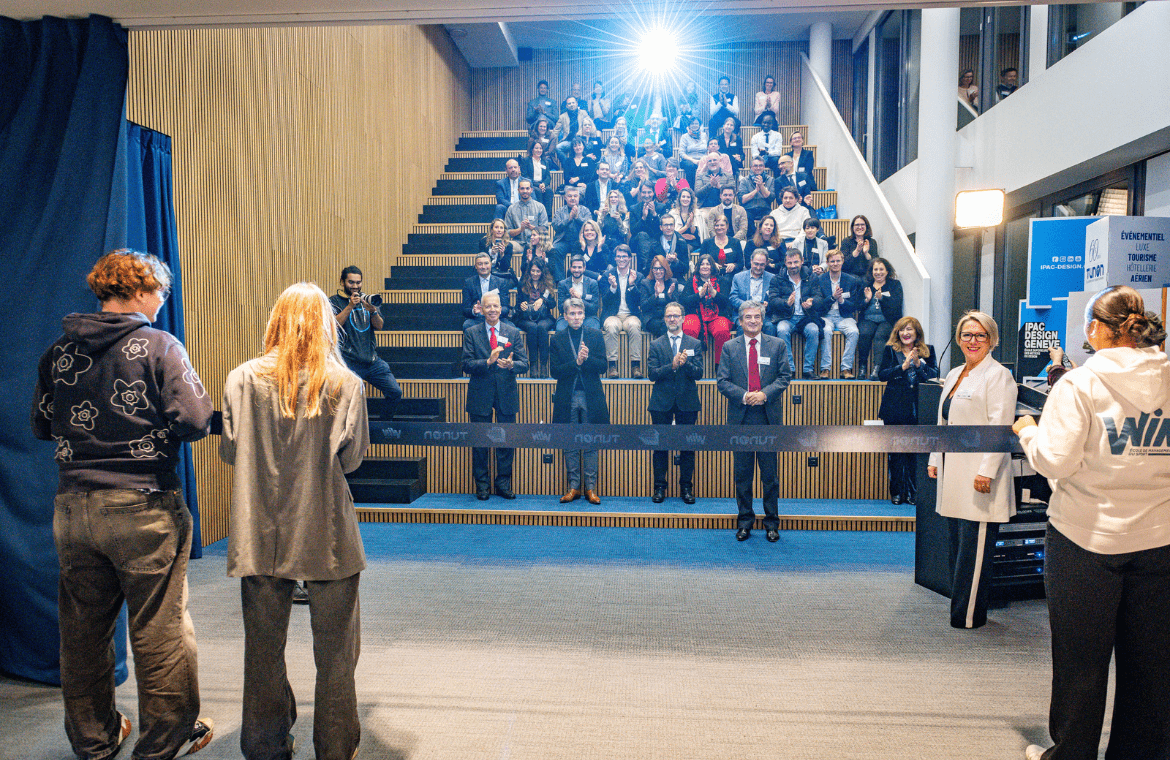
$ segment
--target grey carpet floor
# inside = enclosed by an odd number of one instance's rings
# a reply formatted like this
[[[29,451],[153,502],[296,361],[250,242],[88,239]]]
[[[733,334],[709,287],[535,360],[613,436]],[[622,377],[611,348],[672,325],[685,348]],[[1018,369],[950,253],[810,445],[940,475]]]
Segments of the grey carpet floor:
[[[948,626],[947,600],[913,584],[908,572],[855,570],[815,572],[779,572],[769,567],[678,567],[612,563],[586,565],[439,561],[373,559],[361,582],[363,636],[357,683],[363,727],[361,760],[567,760],[625,758],[662,759],[849,758],[883,760],[939,758],[1021,759],[1027,743],[1045,743],[1050,671],[1047,613],[1043,601],[1018,602],[992,612],[988,626],[976,631],[955,631]],[[225,577],[225,558],[219,553],[191,564],[191,606],[199,640],[202,711],[217,722],[216,739],[198,758],[238,758],[242,649],[238,581]],[[58,690],[0,678],[0,759],[65,760],[71,756],[62,727]],[[307,607],[294,607],[287,655],[299,709],[297,758],[312,758],[313,669]],[[118,690],[120,708],[136,716],[134,676]]]

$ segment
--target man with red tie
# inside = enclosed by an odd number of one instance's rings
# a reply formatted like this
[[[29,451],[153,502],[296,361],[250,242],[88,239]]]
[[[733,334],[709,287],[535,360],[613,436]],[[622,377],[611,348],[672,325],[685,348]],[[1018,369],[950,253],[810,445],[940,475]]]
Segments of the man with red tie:
[[[743,337],[726,342],[717,377],[717,388],[728,400],[727,425],[777,425],[782,423],[783,394],[791,379],[787,346],[781,338],[762,334],[765,306],[759,301],[745,301],[740,305],[739,314]],[[777,460],[776,450],[733,452],[734,473],[738,516],[736,537],[740,542],[749,539],[755,517],[752,502],[755,467],[759,467],[763,491],[764,525],[768,541],[775,542],[779,539]]]
[[[497,423],[514,423],[519,406],[516,377],[528,370],[528,360],[522,345],[521,330],[500,320],[502,310],[499,292],[485,293],[480,302],[485,322],[465,329],[463,334],[462,371],[470,377],[467,389],[466,409],[471,422],[493,422],[493,410]],[[505,499],[515,499],[511,486],[514,449],[497,447],[495,451],[496,467],[495,488],[496,494]],[[472,467],[477,499],[488,500],[491,480],[489,449],[476,447],[472,453]]]

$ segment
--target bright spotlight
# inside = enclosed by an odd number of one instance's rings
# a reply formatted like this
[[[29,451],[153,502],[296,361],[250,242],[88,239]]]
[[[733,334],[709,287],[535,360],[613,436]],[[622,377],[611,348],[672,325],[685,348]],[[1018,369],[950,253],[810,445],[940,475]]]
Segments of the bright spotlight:
[[[1005,192],[1001,189],[962,191],[957,194],[955,207],[956,213],[955,225],[960,228],[994,227],[1002,223],[1005,198]]]
[[[657,28],[649,31],[644,35],[640,44],[639,63],[642,70],[655,74],[663,74],[671,70],[674,65],[678,51],[678,45],[673,35],[665,29]]]

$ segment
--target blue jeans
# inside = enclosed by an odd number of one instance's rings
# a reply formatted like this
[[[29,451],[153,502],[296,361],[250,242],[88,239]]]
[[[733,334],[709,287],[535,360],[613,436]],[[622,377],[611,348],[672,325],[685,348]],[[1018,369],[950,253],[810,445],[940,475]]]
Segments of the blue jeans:
[[[54,501],[53,532],[59,558],[60,669],[65,710],[65,727],[74,753],[83,758],[107,758],[116,748],[121,733],[115,705],[113,636],[117,617],[125,600],[139,696],[139,734],[134,757],[172,757],[190,737],[200,706],[194,629],[187,608],[187,571],[193,520],[179,491],[144,492],[127,488],[58,494]]]
[[[804,336],[804,347],[803,376],[807,378],[814,377],[816,370],[817,348],[817,341],[820,334],[819,320],[813,319],[803,316],[794,316],[788,319],[780,319],[776,324],[777,335],[785,342],[789,350],[790,370],[795,378],[795,368],[791,342],[791,334],[795,329],[800,329]]]
[[[569,151],[571,147],[571,142],[566,140],[558,143],[556,146],[556,153],[559,159],[561,167],[567,167],[569,160]]]
[[[856,322],[853,318],[840,316],[826,315],[823,319],[824,324],[821,348],[821,370],[826,371],[831,370],[832,334],[835,329],[844,333],[846,342],[841,362],[841,371],[852,371],[853,364],[859,338],[859,330]]]
[[[369,363],[362,362],[343,356],[348,367],[361,378],[378,389],[389,402],[392,409],[403,395],[401,389],[385,361],[379,357]]]

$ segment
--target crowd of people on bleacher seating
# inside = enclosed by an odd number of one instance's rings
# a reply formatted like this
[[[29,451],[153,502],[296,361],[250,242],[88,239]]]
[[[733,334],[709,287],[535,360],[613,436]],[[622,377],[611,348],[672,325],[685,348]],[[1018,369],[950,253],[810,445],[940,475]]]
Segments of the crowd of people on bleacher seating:
[[[640,108],[626,98],[608,98],[602,81],[585,97],[577,84],[558,106],[544,80],[525,110],[530,135],[524,155],[505,161],[505,177],[496,183],[496,218],[479,249],[485,258],[463,288],[465,327],[483,319],[475,307],[482,294],[499,288],[507,319],[525,330],[531,354],[530,376],[549,377],[549,325],[564,330],[563,301],[574,296],[585,304],[586,322],[606,332],[607,377],[618,378],[621,334],[629,340],[630,377],[642,379],[642,332],[656,338],[664,334],[663,309],[672,300],[683,305],[685,334],[706,341],[717,365],[723,344],[739,329],[736,311],[741,303],[756,299],[766,306],[764,333],[781,336],[791,349],[791,333],[804,335],[803,377],[812,380],[832,375],[831,335],[837,330],[846,336],[840,371],[843,378],[876,378],[886,340],[903,313],[902,289],[893,265],[881,256],[868,219],[861,214],[851,219],[849,236],[839,241],[824,234],[813,202],[817,189],[813,156],[798,129],[785,140],[778,130],[779,100],[774,77],[768,75],[753,100],[753,119],[759,130],[746,145],[741,135],[741,106],[726,77],[719,77],[716,90],[705,101],[692,81],[676,99],[657,97],[652,108]],[[517,290],[515,311],[508,315],[509,290]],[[553,212],[553,199],[564,198]]]

